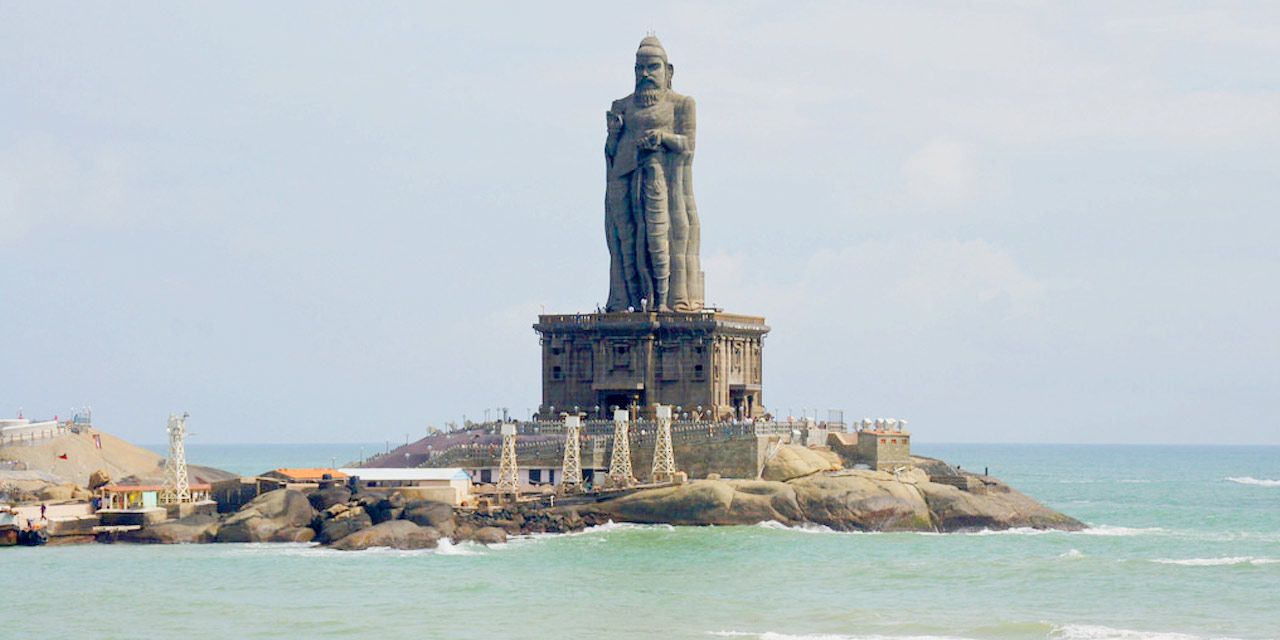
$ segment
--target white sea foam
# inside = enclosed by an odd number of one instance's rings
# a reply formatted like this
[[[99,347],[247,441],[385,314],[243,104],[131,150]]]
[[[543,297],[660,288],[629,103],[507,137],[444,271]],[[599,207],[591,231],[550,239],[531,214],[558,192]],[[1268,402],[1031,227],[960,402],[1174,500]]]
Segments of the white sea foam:
[[[962,535],[981,536],[1001,535],[1024,536],[1047,535],[1047,534],[1060,533],[1056,530],[1038,529],[1027,527],[1017,527],[1001,530],[985,529],[969,532],[958,532]]]
[[[1246,485],[1273,487],[1280,487],[1280,480],[1270,479],[1259,479],[1247,476],[1242,477],[1226,477],[1225,480]]]
[[[1177,559],[1159,558],[1151,561],[1162,564],[1170,564],[1186,566],[1222,566],[1246,564],[1257,565],[1263,565],[1280,563],[1280,559],[1268,558],[1261,558],[1249,556],[1239,556],[1235,557],[1203,558]]]
[[[1083,535],[1117,537],[1152,535],[1161,535],[1169,533],[1169,531],[1158,527],[1146,528],[1136,528],[1106,525],[1097,525],[1075,532],[1074,535]]]
[[[722,631],[710,631],[709,635],[721,637],[736,637],[755,638],[759,640],[967,640],[959,636],[907,635],[900,635],[891,636],[876,634],[846,635],[842,634],[794,634],[769,631],[759,632]]]
[[[757,524],[756,526],[766,529],[792,531],[807,533],[857,533],[861,534],[866,532],[841,532],[820,524],[808,523],[793,526],[784,524],[775,520],[768,520]]]
[[[1063,553],[1058,556],[1059,558],[1072,559],[1081,558],[1085,557],[1084,554],[1077,549],[1073,548]]]
[[[1230,638],[1220,637],[1207,637],[1181,633],[1171,632],[1143,631],[1113,628],[1099,625],[1066,624],[1055,627],[1049,637],[1053,640],[1235,640]]]
[[[471,556],[484,555],[485,546],[479,543],[471,542],[460,542],[456,544],[451,541],[447,538],[442,538],[438,543],[436,553],[440,555],[453,556]]]

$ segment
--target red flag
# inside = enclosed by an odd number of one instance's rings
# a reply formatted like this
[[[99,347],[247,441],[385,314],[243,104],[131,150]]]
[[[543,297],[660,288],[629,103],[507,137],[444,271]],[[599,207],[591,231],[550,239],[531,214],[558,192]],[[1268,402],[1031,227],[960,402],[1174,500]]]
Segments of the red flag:
[[[58,456],[59,459],[66,460],[68,459],[68,455],[64,453]]]

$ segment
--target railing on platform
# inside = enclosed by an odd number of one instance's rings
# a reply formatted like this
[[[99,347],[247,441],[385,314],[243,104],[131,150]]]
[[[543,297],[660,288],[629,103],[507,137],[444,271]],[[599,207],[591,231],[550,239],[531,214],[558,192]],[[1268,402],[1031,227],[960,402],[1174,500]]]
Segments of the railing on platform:
[[[37,429],[28,429],[25,427],[14,428],[12,433],[4,434],[0,434],[0,446],[18,443],[28,442],[65,435],[69,431],[69,427],[63,423],[58,423],[56,426]]]
[[[824,428],[830,431],[844,431],[847,425],[800,420],[782,421],[729,422],[725,421],[674,421],[671,428],[673,443],[685,443],[726,441],[761,436],[800,436],[810,427]],[[497,441],[480,443],[458,443],[448,447],[434,450],[425,455],[415,454],[407,462],[413,466],[449,466],[449,462],[491,460],[496,464],[500,460],[501,446]],[[516,441],[516,454],[522,458],[551,458],[563,456],[564,445],[562,437],[529,441]],[[562,421],[524,421],[515,424],[519,436],[562,436],[564,431]],[[630,441],[633,448],[652,445],[657,436],[658,421],[638,420],[631,423]],[[581,424],[581,433],[584,442],[595,440],[611,441],[615,424],[610,420],[584,420]],[[472,425],[485,434],[498,434],[501,423],[492,422]]]

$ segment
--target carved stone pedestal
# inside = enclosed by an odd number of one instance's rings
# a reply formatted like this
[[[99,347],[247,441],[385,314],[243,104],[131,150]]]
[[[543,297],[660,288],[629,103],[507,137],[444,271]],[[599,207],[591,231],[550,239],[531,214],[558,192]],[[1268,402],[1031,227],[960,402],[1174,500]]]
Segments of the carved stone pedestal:
[[[543,399],[538,414],[542,419],[558,419],[561,412],[582,411],[592,418],[609,419],[612,408],[632,408],[639,416],[652,419],[657,404],[676,406],[681,418],[758,417],[764,413],[762,402],[762,342],[769,329],[763,318],[706,311],[694,313],[653,313],[633,312],[566,315],[541,315],[534,326],[542,345]]]

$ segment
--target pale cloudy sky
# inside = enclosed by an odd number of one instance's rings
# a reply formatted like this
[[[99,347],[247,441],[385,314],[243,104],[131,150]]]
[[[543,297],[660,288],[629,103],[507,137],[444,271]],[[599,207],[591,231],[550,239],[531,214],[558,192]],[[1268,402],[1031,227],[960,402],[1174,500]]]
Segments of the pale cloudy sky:
[[[709,299],[729,311],[767,316],[764,403],[778,414],[842,407],[848,416],[908,418],[919,441],[1280,443],[1280,183],[1280,4],[1269,2],[1011,2],[651,3],[511,3],[0,3],[0,415],[48,417],[92,404],[98,426],[138,442],[160,442],[167,413],[186,411],[203,442],[383,441],[504,406],[522,416],[540,402],[536,314],[591,311],[607,294],[607,256],[603,235],[603,111],[630,90],[634,50],[647,30],[656,29],[676,67],[675,87],[698,100],[698,153],[694,168]]]

